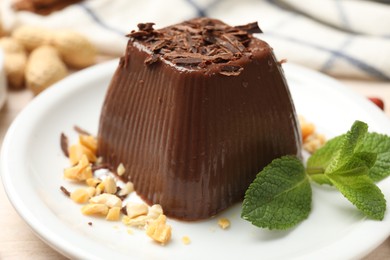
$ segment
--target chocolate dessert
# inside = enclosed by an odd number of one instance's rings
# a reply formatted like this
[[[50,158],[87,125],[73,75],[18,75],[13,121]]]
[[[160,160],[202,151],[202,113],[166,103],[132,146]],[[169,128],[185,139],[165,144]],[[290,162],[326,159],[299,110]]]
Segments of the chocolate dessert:
[[[276,61],[271,47],[251,34],[261,32],[256,23],[232,27],[217,20],[206,18],[198,18],[155,31],[152,23],[138,24],[139,30],[130,32],[126,54],[121,60],[112,80],[102,108],[98,137],[98,154],[114,168],[123,163],[126,170],[122,178],[132,181],[138,194],[149,204],[161,204],[167,216],[185,220],[196,220],[210,217],[242,199],[247,188],[258,172],[275,158],[288,154],[299,155],[301,147],[300,134],[294,107],[280,64]]]

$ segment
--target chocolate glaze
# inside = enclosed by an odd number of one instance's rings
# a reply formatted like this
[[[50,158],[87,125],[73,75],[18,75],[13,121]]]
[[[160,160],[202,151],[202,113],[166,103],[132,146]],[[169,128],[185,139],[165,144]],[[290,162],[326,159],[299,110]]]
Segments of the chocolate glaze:
[[[259,32],[252,26],[230,27],[217,20],[202,18],[154,31],[153,24],[141,24],[139,31],[131,33],[125,56],[121,60],[109,87],[101,113],[98,140],[98,152],[106,162],[115,167],[121,163],[125,164],[126,172],[124,178],[132,181],[138,194],[149,204],[161,204],[166,215],[185,220],[196,220],[210,217],[242,199],[247,188],[258,172],[275,158],[289,154],[300,155],[300,133],[292,100],[280,66],[276,61],[271,48],[263,41],[253,38],[250,32]],[[223,42],[207,42],[203,33],[205,24],[209,32],[214,30],[210,37],[217,33],[219,38],[234,30],[239,36],[231,40],[233,47],[226,47]],[[198,42],[194,44],[177,44],[182,47],[164,46],[154,50],[150,47],[165,44],[155,42],[165,40],[172,43],[171,34],[187,34],[188,42]],[[199,55],[196,51],[213,44],[223,51]],[[181,53],[180,57],[166,53]],[[214,60],[213,55],[225,56]]]

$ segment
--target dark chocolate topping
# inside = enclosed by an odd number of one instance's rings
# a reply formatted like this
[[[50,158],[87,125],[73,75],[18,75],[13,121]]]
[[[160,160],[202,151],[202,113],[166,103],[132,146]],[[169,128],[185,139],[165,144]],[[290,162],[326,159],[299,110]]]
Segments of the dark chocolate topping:
[[[262,33],[256,22],[245,25],[232,27],[217,20],[206,18],[199,18],[158,30],[153,29],[153,23],[142,23],[138,24],[139,31],[133,31],[128,35],[132,41],[139,42],[150,51],[150,56],[145,60],[145,64],[150,65],[162,59],[173,63],[178,66],[194,69],[201,69],[206,67],[211,64],[228,63],[239,59],[245,55],[250,57],[252,53],[250,48],[248,48],[249,44],[253,38],[252,33]],[[220,66],[220,73],[224,75],[232,76],[240,74],[243,69],[228,65],[230,66]]]

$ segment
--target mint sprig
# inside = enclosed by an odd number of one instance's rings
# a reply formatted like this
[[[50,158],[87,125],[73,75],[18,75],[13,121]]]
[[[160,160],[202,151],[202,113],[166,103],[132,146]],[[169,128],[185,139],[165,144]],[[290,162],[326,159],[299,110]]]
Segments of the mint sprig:
[[[242,212],[242,218],[259,227],[273,229],[289,229],[308,217],[311,209],[311,192],[310,180],[319,184],[327,184],[335,187],[359,210],[368,217],[377,220],[382,220],[386,209],[386,201],[380,189],[376,186],[375,181],[381,180],[390,175],[390,137],[375,133],[367,133],[368,125],[357,120],[347,133],[328,141],[322,148],[317,151],[308,159],[306,169],[299,159],[291,156],[287,156],[274,160],[259,173],[246,192]]]

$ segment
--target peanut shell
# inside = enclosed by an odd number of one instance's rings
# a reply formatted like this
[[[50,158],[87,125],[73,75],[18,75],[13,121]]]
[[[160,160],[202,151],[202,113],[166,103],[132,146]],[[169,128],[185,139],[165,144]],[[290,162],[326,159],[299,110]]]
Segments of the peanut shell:
[[[69,66],[77,69],[81,69],[91,65],[95,63],[96,57],[96,49],[89,40],[80,34],[72,31],[61,31],[55,33],[53,40],[53,44],[59,51],[65,63]]]
[[[65,64],[61,60],[57,50],[51,46],[41,46],[36,49],[31,53],[27,63],[25,74],[26,79],[27,87],[31,89],[35,95],[40,93],[54,83],[62,79],[67,76],[68,72]]]

